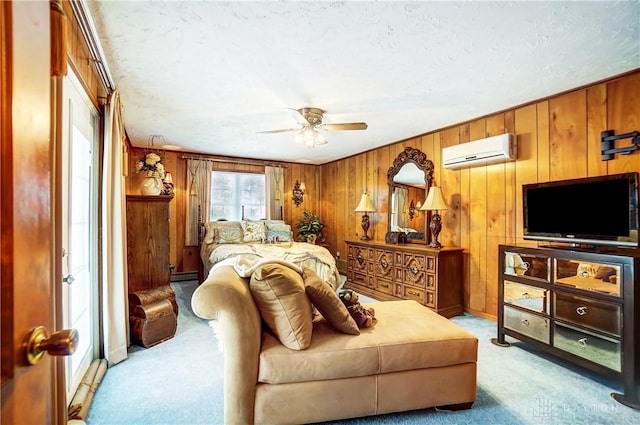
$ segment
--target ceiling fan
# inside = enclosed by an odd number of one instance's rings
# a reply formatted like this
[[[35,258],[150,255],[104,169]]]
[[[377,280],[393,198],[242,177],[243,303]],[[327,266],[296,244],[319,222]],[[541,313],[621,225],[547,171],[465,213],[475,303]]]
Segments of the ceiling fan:
[[[326,144],[327,140],[319,130],[333,131],[356,130],[365,130],[369,126],[363,122],[327,124],[322,124],[324,110],[318,108],[308,107],[297,109],[289,109],[295,112],[296,118],[300,126],[296,128],[281,129],[277,130],[263,131],[257,133],[270,133],[293,132],[297,132],[296,137],[296,142],[303,144],[308,147],[312,147],[317,145]]]

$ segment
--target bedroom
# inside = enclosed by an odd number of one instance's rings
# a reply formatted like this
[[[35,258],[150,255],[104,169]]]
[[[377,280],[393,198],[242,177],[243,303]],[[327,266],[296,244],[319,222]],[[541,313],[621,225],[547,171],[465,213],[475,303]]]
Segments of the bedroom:
[[[559,93],[544,99],[530,99],[531,103],[511,106],[502,111],[487,110],[470,121],[459,122],[452,126],[413,136],[400,141],[388,140],[389,145],[320,165],[289,164],[285,177],[285,192],[288,196],[296,180],[305,182],[307,189],[303,203],[297,208],[291,204],[285,210],[285,222],[295,224],[305,209],[318,212],[327,225],[326,237],[332,253],[346,253],[345,239],[356,239],[360,232],[360,214],[353,213],[361,192],[366,189],[372,196],[377,211],[373,213],[370,234],[377,240],[383,239],[387,224],[386,217],[387,190],[386,171],[400,150],[408,146],[420,149],[436,164],[435,178],[447,197],[451,209],[443,213],[443,230],[439,238],[444,246],[461,246],[468,252],[464,282],[464,306],[469,312],[488,317],[495,317],[497,309],[497,247],[499,243],[517,240],[521,233],[518,188],[525,182],[550,180],[590,175],[601,175],[640,169],[640,157],[636,153],[605,162],[599,159],[599,132],[606,129],[615,129],[616,133],[638,130],[640,73],[636,70],[610,81],[594,81],[574,91]],[[505,132],[506,130],[519,136],[519,160],[514,163],[475,168],[459,171],[443,170],[439,160],[440,148]],[[171,263],[178,265],[183,264],[185,244],[181,241],[180,197],[176,196],[172,203],[172,234],[177,236],[171,239]],[[173,169],[176,188],[187,188],[185,166],[176,153],[167,153],[167,166]],[[95,76],[87,80],[96,98],[105,95]],[[127,180],[128,193],[136,192],[138,184],[133,173]],[[131,167],[140,151],[132,150],[129,157]],[[251,170],[250,166],[235,165],[236,169]]]

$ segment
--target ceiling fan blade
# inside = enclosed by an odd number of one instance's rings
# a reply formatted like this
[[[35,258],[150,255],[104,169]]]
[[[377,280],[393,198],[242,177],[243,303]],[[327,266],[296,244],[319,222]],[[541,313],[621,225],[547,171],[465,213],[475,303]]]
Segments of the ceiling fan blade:
[[[356,123],[349,123],[327,124],[323,124],[319,126],[322,128],[330,131],[337,130],[364,130],[368,128],[367,124],[363,122]]]
[[[297,131],[301,129],[302,128],[291,128],[287,129],[272,130],[266,131],[258,131],[257,133],[267,134],[271,133],[275,133],[290,132]]]

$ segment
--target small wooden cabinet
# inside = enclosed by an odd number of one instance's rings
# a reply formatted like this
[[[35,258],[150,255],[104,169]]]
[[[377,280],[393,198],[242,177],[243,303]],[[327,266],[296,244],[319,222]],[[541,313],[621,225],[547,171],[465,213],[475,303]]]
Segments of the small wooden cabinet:
[[[169,236],[170,202],[173,196],[149,196],[127,195],[126,202],[127,255],[128,279],[128,292],[132,293],[141,290],[151,289],[170,284],[170,241]]]
[[[611,394],[617,401],[636,409],[640,409],[640,335],[637,279],[640,274],[640,252],[636,250],[615,250],[604,252],[573,251],[568,249],[534,248],[500,245],[499,250],[499,290],[498,335],[493,341],[496,345],[509,346],[505,336],[509,336],[526,342],[560,357],[565,360],[598,373],[621,380],[624,385],[624,394]]]
[[[463,261],[463,248],[448,248],[436,249],[417,244],[388,244],[380,242],[352,241],[345,241],[348,249],[347,268],[347,280],[344,287],[379,300],[410,299],[415,300],[446,317],[456,316],[463,313],[462,275]]]

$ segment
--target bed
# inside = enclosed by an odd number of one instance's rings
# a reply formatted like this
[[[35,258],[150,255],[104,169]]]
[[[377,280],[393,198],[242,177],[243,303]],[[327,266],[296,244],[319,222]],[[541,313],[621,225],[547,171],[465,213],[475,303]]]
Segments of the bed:
[[[334,259],[330,252],[324,247],[304,242],[293,242],[290,225],[280,220],[242,220],[238,221],[214,221],[203,224],[200,254],[204,269],[205,279],[212,270],[222,265],[234,265],[239,274],[247,273],[256,266],[267,261],[275,261],[293,264],[299,268],[306,267],[313,269],[320,278],[336,290],[342,282]]]

